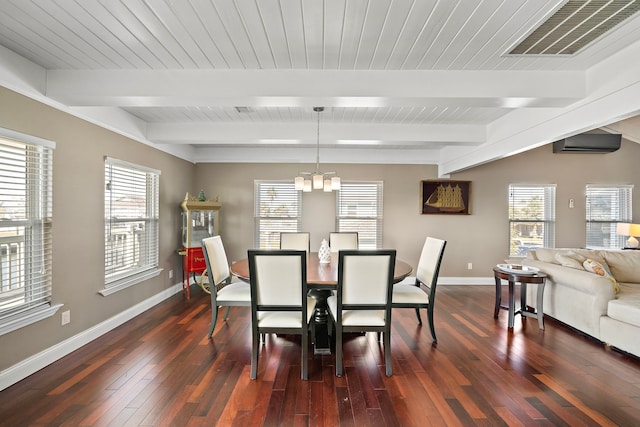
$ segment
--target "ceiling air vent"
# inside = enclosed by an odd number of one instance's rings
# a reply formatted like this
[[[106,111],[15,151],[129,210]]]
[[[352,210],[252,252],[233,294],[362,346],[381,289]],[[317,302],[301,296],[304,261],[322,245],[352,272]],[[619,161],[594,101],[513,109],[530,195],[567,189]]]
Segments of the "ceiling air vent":
[[[553,142],[553,153],[607,153],[615,151],[619,149],[621,144],[621,134],[580,134],[557,141]]]
[[[508,53],[512,55],[573,55],[586,46],[627,19],[640,10],[640,1],[636,0],[569,0],[559,9]]]

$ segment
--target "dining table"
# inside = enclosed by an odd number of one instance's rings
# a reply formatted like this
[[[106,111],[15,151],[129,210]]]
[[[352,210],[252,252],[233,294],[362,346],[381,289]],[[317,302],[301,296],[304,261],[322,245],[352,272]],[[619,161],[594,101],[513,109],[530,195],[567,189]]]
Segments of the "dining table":
[[[308,253],[307,260],[307,282],[310,293],[317,300],[316,311],[314,316],[315,326],[314,354],[331,354],[330,345],[330,340],[328,334],[328,317],[327,299],[333,291],[337,289],[338,275],[338,253],[332,253],[329,262],[325,263],[320,262],[317,252]],[[250,279],[248,257],[237,261],[231,264],[230,269],[231,273],[240,279],[248,282]],[[394,283],[400,282],[412,272],[412,267],[407,263],[396,258],[394,269]]]

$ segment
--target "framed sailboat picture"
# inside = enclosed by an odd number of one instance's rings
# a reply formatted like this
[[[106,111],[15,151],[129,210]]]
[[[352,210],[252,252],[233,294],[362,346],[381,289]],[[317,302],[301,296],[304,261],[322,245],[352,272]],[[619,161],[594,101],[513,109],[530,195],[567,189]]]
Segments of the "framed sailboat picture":
[[[470,214],[470,191],[471,181],[441,180],[425,180],[421,182],[421,214],[461,214],[466,215]]]

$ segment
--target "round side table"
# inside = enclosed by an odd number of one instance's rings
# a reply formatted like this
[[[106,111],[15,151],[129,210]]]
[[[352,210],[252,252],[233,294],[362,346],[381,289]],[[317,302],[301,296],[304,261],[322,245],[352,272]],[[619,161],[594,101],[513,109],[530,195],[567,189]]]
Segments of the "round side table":
[[[494,318],[497,318],[500,309],[508,310],[508,329],[513,330],[515,315],[519,314],[524,317],[534,317],[538,319],[539,329],[544,331],[543,297],[545,284],[547,275],[543,273],[529,274],[521,274],[504,271],[497,267],[493,268],[496,286],[496,293],[494,313]],[[526,288],[528,283],[537,284],[537,291],[536,312],[526,311]],[[501,300],[502,294],[501,290],[502,280],[508,281],[508,305],[501,305]],[[515,287],[516,283],[521,283],[520,296],[520,309],[515,311]]]

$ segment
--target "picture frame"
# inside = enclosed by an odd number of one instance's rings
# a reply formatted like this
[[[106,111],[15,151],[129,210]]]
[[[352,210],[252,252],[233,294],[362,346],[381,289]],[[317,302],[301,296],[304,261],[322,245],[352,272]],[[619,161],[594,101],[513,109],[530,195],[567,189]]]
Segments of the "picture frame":
[[[449,180],[423,180],[421,183],[421,214],[469,215],[471,211],[470,208],[470,199],[471,181]]]

